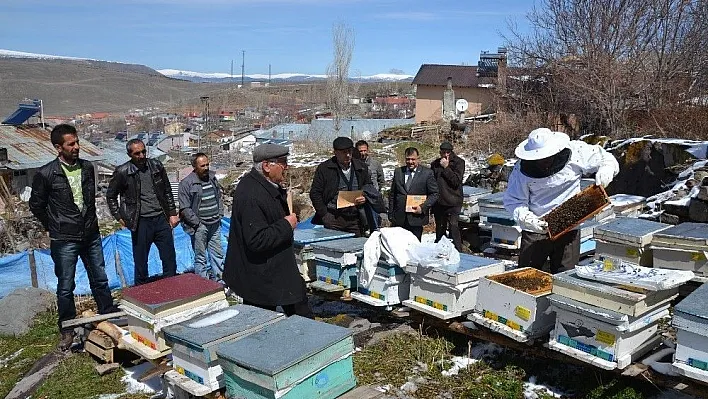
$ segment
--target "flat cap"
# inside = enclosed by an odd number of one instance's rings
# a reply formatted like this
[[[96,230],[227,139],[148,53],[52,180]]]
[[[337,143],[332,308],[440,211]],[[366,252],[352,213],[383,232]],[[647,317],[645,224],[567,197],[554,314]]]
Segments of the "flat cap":
[[[354,143],[353,142],[350,138],[346,137],[337,137],[333,142],[333,149],[336,150],[344,150],[349,149],[354,147]]]
[[[453,151],[453,147],[451,143],[446,141],[442,143],[441,143],[440,147],[439,147],[441,151]]]
[[[265,143],[267,144],[262,144],[254,148],[253,153],[253,162],[260,162],[265,160],[274,159],[290,155],[289,154],[289,148],[285,146],[269,143]]]

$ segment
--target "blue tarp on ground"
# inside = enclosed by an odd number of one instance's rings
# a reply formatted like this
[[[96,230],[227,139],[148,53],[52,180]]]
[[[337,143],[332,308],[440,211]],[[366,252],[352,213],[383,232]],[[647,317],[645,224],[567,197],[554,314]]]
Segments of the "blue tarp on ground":
[[[0,298],[5,296],[17,288],[31,286],[31,277],[28,253],[24,251],[20,253],[10,255],[0,258]]]
[[[128,229],[123,229],[103,238],[103,248],[106,271],[111,289],[119,288],[123,285],[117,269],[116,256],[117,252],[124,281],[128,286],[134,285],[134,268],[131,233]],[[0,258],[0,299],[17,288],[31,286],[31,276],[28,252],[24,252]],[[193,270],[193,261],[194,255],[190,237],[179,224],[173,231],[177,263],[177,271],[181,273],[186,271]],[[33,251],[36,267],[39,287],[44,288],[52,292],[56,291],[57,279],[54,272],[54,265],[48,249]],[[79,259],[76,270],[76,286],[74,294],[91,294],[88,278],[82,261]],[[162,271],[162,265],[157,248],[153,245],[149,253],[148,268],[150,275],[159,275]],[[230,226],[230,218],[221,218],[222,246],[226,255],[227,242]],[[297,224],[297,229],[310,229],[317,226],[311,225],[311,218]]]

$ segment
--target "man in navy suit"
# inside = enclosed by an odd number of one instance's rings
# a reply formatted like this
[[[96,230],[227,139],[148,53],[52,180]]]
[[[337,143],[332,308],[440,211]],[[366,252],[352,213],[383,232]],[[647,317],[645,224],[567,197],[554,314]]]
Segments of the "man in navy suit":
[[[429,211],[438,199],[438,188],[434,174],[432,170],[419,164],[419,152],[415,147],[410,147],[405,150],[405,159],[406,165],[395,169],[394,176],[388,198],[389,210],[388,217],[393,226],[402,227],[410,231],[420,240],[422,235],[423,226],[429,223]],[[410,211],[406,213],[406,200],[408,195],[425,195],[426,199],[421,205],[413,207]]]

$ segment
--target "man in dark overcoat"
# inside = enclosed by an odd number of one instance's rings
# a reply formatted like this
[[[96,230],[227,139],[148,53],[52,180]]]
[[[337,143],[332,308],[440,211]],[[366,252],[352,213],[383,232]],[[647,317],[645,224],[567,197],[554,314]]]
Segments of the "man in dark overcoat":
[[[262,144],[253,150],[254,167],[240,181],[234,191],[228,249],[225,262],[223,278],[228,287],[243,299],[244,303],[275,311],[277,306],[281,306],[285,314],[289,316],[295,314],[306,317],[312,317],[307,298],[305,284],[299,272],[293,248],[294,232],[297,222],[296,215],[288,208],[286,191],[281,186],[284,180],[283,173],[287,168],[288,147],[272,144]]]

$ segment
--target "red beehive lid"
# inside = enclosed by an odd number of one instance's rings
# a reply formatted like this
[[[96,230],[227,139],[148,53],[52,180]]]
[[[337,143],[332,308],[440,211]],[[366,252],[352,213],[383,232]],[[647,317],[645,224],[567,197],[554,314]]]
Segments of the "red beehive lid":
[[[126,288],[123,292],[122,299],[152,313],[156,313],[160,311],[187,303],[223,290],[221,284],[211,280],[204,278],[192,273],[186,273],[179,275],[162,279],[147,284]]]

